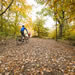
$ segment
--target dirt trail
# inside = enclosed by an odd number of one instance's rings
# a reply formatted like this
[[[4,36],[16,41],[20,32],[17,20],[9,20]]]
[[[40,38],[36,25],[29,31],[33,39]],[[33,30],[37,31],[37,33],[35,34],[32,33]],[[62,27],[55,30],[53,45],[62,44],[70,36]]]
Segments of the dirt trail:
[[[30,39],[28,44],[24,44],[22,45],[16,46],[15,40],[10,41],[10,39],[8,45],[0,45],[0,75],[75,75],[75,47],[73,46],[68,45],[60,42],[57,42],[53,40],[47,39],[32,38]]]

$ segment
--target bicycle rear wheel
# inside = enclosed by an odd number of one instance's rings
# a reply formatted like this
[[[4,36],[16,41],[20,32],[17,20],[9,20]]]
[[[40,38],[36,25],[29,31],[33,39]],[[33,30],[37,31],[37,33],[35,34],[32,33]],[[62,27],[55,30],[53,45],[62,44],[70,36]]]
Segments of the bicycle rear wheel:
[[[25,43],[28,43],[29,41],[29,39],[26,35],[25,37]]]

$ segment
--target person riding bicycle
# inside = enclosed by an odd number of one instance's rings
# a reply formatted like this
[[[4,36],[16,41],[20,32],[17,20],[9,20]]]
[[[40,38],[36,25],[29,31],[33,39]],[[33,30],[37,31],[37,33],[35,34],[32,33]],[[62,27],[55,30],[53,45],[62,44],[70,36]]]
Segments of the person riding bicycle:
[[[28,31],[24,26],[23,24],[22,27],[20,31],[21,31],[21,34],[24,38],[25,36],[24,31],[25,29],[28,34]]]

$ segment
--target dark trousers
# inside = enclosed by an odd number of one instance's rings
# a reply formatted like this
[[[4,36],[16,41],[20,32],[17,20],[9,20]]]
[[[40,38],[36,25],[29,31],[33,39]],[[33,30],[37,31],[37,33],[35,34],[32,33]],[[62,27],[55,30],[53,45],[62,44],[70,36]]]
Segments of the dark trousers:
[[[21,31],[21,35],[24,37],[25,37],[24,32],[25,31]]]
[[[21,31],[21,38],[23,43],[24,41],[24,40],[25,34],[24,36],[24,31]]]

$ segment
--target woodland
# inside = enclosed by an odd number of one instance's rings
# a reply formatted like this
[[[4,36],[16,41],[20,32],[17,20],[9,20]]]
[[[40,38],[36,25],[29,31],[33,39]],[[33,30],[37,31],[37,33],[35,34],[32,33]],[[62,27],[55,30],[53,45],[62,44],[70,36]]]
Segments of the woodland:
[[[34,0],[39,6],[44,6],[41,10],[36,12],[36,19],[34,20],[33,21],[32,12],[34,4],[32,5],[27,3],[27,1],[30,1],[30,0],[0,0],[0,75],[75,75],[75,0]],[[26,42],[22,43],[24,44],[16,45],[16,38],[19,36],[21,36],[20,30],[22,26],[23,24],[27,29],[30,34],[30,37],[27,44]],[[46,26],[47,20],[49,19],[45,18],[46,16],[51,17],[54,23],[53,27],[50,23],[51,23],[51,20],[48,26],[52,26],[51,28]],[[34,9],[33,13],[35,11]],[[31,1],[32,2],[33,0],[32,0]],[[37,10],[37,7],[36,8]]]

